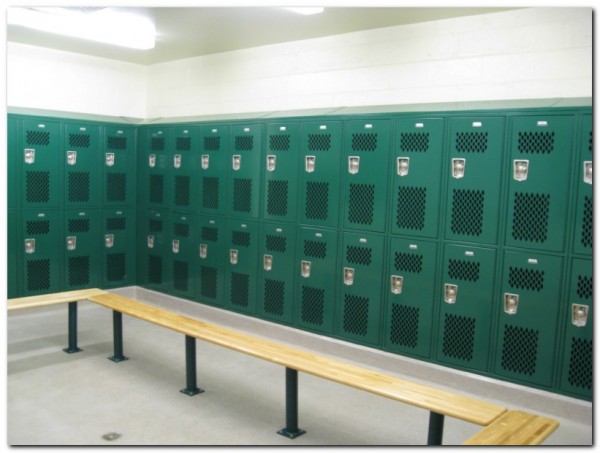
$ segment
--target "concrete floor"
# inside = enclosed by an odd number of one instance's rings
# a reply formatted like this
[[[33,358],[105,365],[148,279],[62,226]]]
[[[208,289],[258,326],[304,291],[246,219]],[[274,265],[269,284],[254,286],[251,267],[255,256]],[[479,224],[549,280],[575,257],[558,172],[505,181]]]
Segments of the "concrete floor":
[[[192,397],[181,394],[179,390],[186,386],[184,336],[128,316],[124,318],[124,352],[130,359],[118,364],[106,359],[113,352],[111,311],[91,303],[79,303],[79,345],[85,351],[70,355],[61,351],[67,344],[67,308],[63,305],[8,313],[7,321],[7,444],[12,445],[112,445],[117,446],[140,445],[173,446],[177,445],[318,446],[360,446],[425,445],[429,412],[302,373],[299,377],[299,426],[308,432],[292,441],[275,433],[285,425],[285,375],[282,367],[207,343],[197,341],[198,383],[206,392]],[[118,292],[217,323],[365,365],[382,371],[484,399],[515,409],[528,410],[558,419],[561,426],[544,444],[549,445],[592,445],[592,404],[578,400],[486,378],[315,335],[137,288],[125,288]],[[459,445],[481,427],[446,417],[444,440],[446,445]],[[114,441],[102,437],[116,432]]]

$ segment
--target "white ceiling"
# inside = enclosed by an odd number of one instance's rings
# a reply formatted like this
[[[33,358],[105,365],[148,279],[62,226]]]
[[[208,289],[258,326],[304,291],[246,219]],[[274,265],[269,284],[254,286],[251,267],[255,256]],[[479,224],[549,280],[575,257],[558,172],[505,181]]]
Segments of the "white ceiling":
[[[155,49],[143,51],[132,50],[68,38],[11,25],[7,25],[7,40],[15,42],[108,58],[146,65],[222,52],[283,42],[300,40],[370,29],[504,11],[513,8],[377,7],[327,7],[324,13],[310,16],[302,16],[277,7],[160,7],[120,8],[146,16],[154,21],[157,32],[157,41]]]

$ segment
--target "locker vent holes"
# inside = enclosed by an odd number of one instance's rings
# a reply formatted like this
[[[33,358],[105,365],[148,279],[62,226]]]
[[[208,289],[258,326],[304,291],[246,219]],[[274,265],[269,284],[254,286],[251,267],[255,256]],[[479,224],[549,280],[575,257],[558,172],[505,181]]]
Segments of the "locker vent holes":
[[[253,136],[236,136],[235,139],[235,150],[238,151],[251,151],[253,148]]]
[[[110,172],[106,174],[106,200],[110,202],[125,202],[126,198],[127,178],[126,173],[116,173]]]
[[[115,253],[113,254],[107,254],[106,259],[106,277],[107,281],[112,282],[116,282],[124,280],[126,277],[126,253]]]
[[[485,192],[481,190],[462,190],[454,189],[453,193],[451,223],[451,231],[456,234],[475,236],[481,236],[483,229],[483,222],[484,200]]]
[[[234,178],[233,197],[233,210],[237,212],[244,212],[248,213],[251,211],[252,203],[252,180],[247,178],[242,179],[240,178]]]
[[[519,132],[518,137],[518,150],[520,153],[541,154],[550,154],[554,148],[554,140],[555,136],[554,132]]]
[[[36,220],[34,221],[26,221],[26,227],[27,235],[44,235],[49,234],[50,230],[50,221],[46,220]]]
[[[190,176],[175,176],[175,191],[174,202],[176,206],[190,206]]]
[[[536,194],[520,193],[516,192],[514,199],[514,217],[512,229],[512,235],[514,239],[518,240],[544,243],[547,239],[550,202],[550,194]]]
[[[191,137],[177,137],[176,140],[176,150],[179,151],[190,151],[191,149]]]
[[[250,246],[250,234],[249,232],[239,231],[232,231],[232,236],[231,241],[233,245],[248,247]]]
[[[270,235],[266,235],[266,246],[267,250],[277,252],[282,252],[282,253],[286,251],[286,244],[287,242],[286,237],[280,236]]]
[[[69,134],[69,146],[75,148],[89,148],[90,146],[90,135],[88,134]]]
[[[327,243],[319,241],[305,240],[304,243],[304,254],[308,257],[324,259],[327,254]]]
[[[249,303],[249,275],[240,273],[233,272],[231,275],[231,304],[243,307],[248,307]]]
[[[474,346],[475,340],[475,318],[445,314],[443,342],[442,351],[445,356],[465,361],[469,361],[473,359]]]
[[[162,257],[153,255],[149,255],[148,258],[148,282],[152,284],[162,284]]]
[[[308,147],[309,151],[329,151],[331,148],[331,134],[308,134]]]
[[[185,223],[175,223],[174,226],[174,235],[178,237],[182,237],[185,238],[189,237],[190,229],[190,225]]]
[[[429,148],[429,133],[401,133],[400,138],[400,150],[404,152],[426,152]]]
[[[418,339],[419,309],[415,307],[411,307],[403,305],[393,304],[392,307],[392,314],[390,332],[390,340],[393,344],[413,348],[417,347]]]
[[[270,150],[275,151],[288,151],[290,147],[290,136],[286,134],[276,134],[274,135],[270,135],[269,140],[269,146]]]
[[[151,140],[151,149],[154,151],[163,151],[165,148],[165,139],[162,137],[153,137]]]
[[[214,227],[202,227],[201,230],[201,236],[202,240],[206,241],[217,242],[218,240],[218,229]]]
[[[173,263],[173,288],[178,291],[187,292],[188,290],[188,280],[189,266],[187,262],[179,261],[175,260]]]
[[[502,352],[501,365],[503,369],[509,371],[530,376],[535,374],[536,368],[537,355],[539,332],[536,330],[518,327],[509,325],[505,325],[504,329],[503,348]]]
[[[476,282],[479,278],[480,266],[480,262],[470,262],[459,260],[449,259],[448,264],[448,276],[452,279],[457,279],[459,280]]]
[[[285,289],[285,285],[283,281],[272,280],[270,279],[265,279],[264,284],[264,308],[265,312],[273,315],[282,316],[284,313]]]
[[[511,266],[509,270],[508,284],[513,288],[521,289],[540,292],[544,286],[544,271],[533,270],[531,269],[516,268]]]
[[[50,201],[50,172],[46,171],[27,171],[26,176],[26,201],[30,203],[46,203]]]
[[[573,337],[571,340],[571,348],[569,366],[568,381],[572,386],[590,390],[592,389],[593,377],[593,345],[592,340],[581,339]]]
[[[27,291],[41,291],[50,289],[50,271],[51,273],[50,264],[50,259],[43,259],[39,260],[33,260],[27,261]]]
[[[202,207],[206,209],[219,209],[219,177],[204,177],[202,180]]]
[[[325,289],[303,286],[302,288],[301,319],[303,322],[319,326],[323,325],[325,300]]]
[[[371,133],[352,133],[352,151],[367,151],[371,152],[377,150],[377,134]]]
[[[213,299],[217,299],[217,283],[218,273],[216,268],[212,267],[204,266],[200,266],[200,293],[202,297]]]
[[[316,220],[326,220],[328,216],[328,195],[329,183],[325,182],[314,182],[308,181],[306,185],[306,205],[305,210],[306,218]]]
[[[350,191],[348,205],[348,219],[350,223],[366,225],[370,225],[373,223],[375,188],[375,184],[350,184]]]
[[[68,231],[71,233],[82,233],[89,232],[90,228],[90,219],[69,219],[68,222]]]
[[[203,139],[204,145],[204,149],[207,151],[219,151],[221,147],[220,145],[221,145],[220,137],[204,137]]]
[[[68,180],[68,200],[71,202],[88,202],[90,198],[90,174],[87,172],[69,172]]]
[[[588,146],[588,150],[589,152],[593,152],[593,131],[590,131],[589,134]]]
[[[110,231],[122,231],[126,229],[126,218],[124,217],[108,217],[110,218],[106,218],[106,229]]]
[[[593,208],[592,197],[585,196],[584,202],[583,217],[581,235],[581,244],[585,247],[591,248],[593,244]]]
[[[460,132],[456,134],[456,151],[460,153],[483,153],[487,150],[488,146],[488,132]]]
[[[424,187],[412,187],[398,186],[398,194],[396,216],[396,225],[400,228],[416,230],[422,230],[425,226],[425,218],[426,196],[427,189]]]
[[[41,131],[34,131],[28,130],[26,134],[26,141],[28,145],[47,146],[50,144],[50,133]]]
[[[149,181],[150,202],[159,204],[163,204],[164,186],[164,175],[151,175]]]
[[[125,137],[113,136],[108,136],[107,139],[107,148],[110,150],[126,150],[127,146],[127,138]]]
[[[366,336],[368,331],[368,316],[369,300],[368,298],[345,294],[344,303],[343,326],[344,331],[357,335]]]
[[[267,214],[275,216],[286,216],[288,209],[288,181],[280,180],[269,180],[268,183],[267,206]]]
[[[361,265],[366,266],[370,265],[372,260],[372,251],[370,248],[355,246],[347,246],[346,253],[346,258],[348,263]]]
[[[69,286],[72,287],[88,285],[90,281],[90,256],[80,256],[78,257],[69,257],[68,262],[68,271],[69,275],[68,278]]]
[[[577,294],[582,300],[591,299],[593,292],[593,281],[592,277],[584,276],[578,276],[577,283]]]
[[[409,253],[396,252],[394,259],[394,266],[397,271],[417,273],[421,273],[422,269],[423,261],[423,256]]]

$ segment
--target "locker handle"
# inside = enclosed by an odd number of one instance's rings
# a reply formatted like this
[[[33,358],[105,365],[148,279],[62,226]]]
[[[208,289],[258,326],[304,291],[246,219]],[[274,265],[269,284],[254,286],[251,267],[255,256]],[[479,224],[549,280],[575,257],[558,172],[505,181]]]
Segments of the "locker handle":
[[[232,169],[236,171],[238,171],[241,167],[241,155],[233,155],[232,158]]]
[[[353,285],[355,273],[355,270],[352,268],[344,267],[344,272],[343,276],[344,282],[345,285],[349,286]]]
[[[451,284],[447,284],[447,282],[444,286],[444,299],[446,303],[451,304],[455,304],[457,299],[458,287],[457,285]]]
[[[456,158],[452,159],[452,177],[456,179],[458,179],[463,178],[465,174],[466,160],[467,159],[461,158]]]
[[[150,168],[154,168],[156,165],[156,155],[154,154],[150,154],[149,157],[149,166]]]
[[[582,327],[586,326],[589,310],[589,306],[580,304],[572,304],[572,324],[577,327]]]
[[[274,155],[269,155],[267,156],[266,167],[267,171],[271,172],[275,171],[276,167],[276,156]]]
[[[583,174],[583,178],[584,182],[591,185],[592,183],[592,176],[593,168],[592,161],[585,161],[584,164]]]
[[[76,165],[77,157],[77,152],[75,151],[67,151],[67,164],[72,166],[75,165]]]
[[[398,157],[397,160],[397,172],[398,176],[402,176],[400,177],[407,176],[409,173],[409,166],[410,158],[408,157]]]
[[[28,148],[30,149],[24,149],[24,162],[27,164],[33,164],[35,161],[35,149],[34,149]]]
[[[311,269],[311,262],[309,261],[302,260],[301,263],[301,276],[304,278],[308,278],[310,277]]]
[[[199,254],[200,258],[205,259],[206,259],[207,255],[207,245],[205,244],[200,244],[199,249]]]
[[[316,160],[316,156],[305,156],[305,171],[308,173],[313,173],[315,170]]]
[[[30,254],[31,254],[35,253],[35,244],[36,240],[34,239],[25,239],[25,253]]]
[[[237,264],[238,260],[238,250],[232,249],[230,251],[230,263],[234,265]]]
[[[517,314],[519,301],[519,294],[504,293],[504,311],[506,314],[513,315]]]
[[[114,234],[106,234],[105,237],[105,247],[108,248],[112,248],[114,245]]]
[[[265,271],[271,271],[272,269],[273,260],[273,256],[271,255],[265,254],[263,257],[263,267]]]
[[[154,248],[154,236],[152,235],[148,235],[147,238],[147,247],[150,248]]]
[[[360,157],[358,156],[349,156],[348,159],[348,172],[351,174],[358,174],[359,170],[360,161]]]
[[[514,160],[513,165],[513,176],[516,181],[526,181],[528,176],[528,172],[529,162],[528,160]]]
[[[175,154],[173,157],[173,165],[175,169],[179,169],[181,167],[181,163],[182,157],[180,154]]]
[[[174,254],[178,254],[180,249],[180,241],[176,239],[172,240],[172,251]]]
[[[391,286],[391,292],[394,294],[401,294],[402,292],[403,280],[403,276],[400,276],[392,275],[390,280]]]
[[[67,250],[71,251],[76,250],[77,239],[76,236],[69,236],[66,238],[67,244]]]
[[[209,168],[209,156],[208,154],[204,154],[201,158],[201,168],[205,170]]]
[[[110,167],[114,166],[115,160],[115,154],[113,153],[106,153],[105,156],[105,164]]]

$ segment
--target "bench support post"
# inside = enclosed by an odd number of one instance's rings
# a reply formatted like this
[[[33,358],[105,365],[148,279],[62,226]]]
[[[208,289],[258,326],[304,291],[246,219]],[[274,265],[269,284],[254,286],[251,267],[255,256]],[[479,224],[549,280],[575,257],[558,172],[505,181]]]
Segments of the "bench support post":
[[[118,363],[129,359],[123,355],[123,345],[122,322],[122,313],[117,311],[113,310],[113,328],[114,350],[114,355],[108,358],[112,361]]]
[[[205,391],[197,387],[196,382],[196,338],[185,335],[186,361],[186,388],[179,391],[191,397]]]
[[[298,428],[298,374],[297,370],[291,369],[286,367],[286,427],[278,431],[278,434],[293,439],[305,433],[305,431]]]
[[[82,351],[77,344],[77,323],[78,319],[77,310],[77,301],[73,302],[68,302],[68,347],[63,349],[63,351],[69,354],[80,352]]]
[[[442,445],[443,432],[444,424],[444,415],[434,412],[430,412],[429,426],[428,437],[427,445]]]

